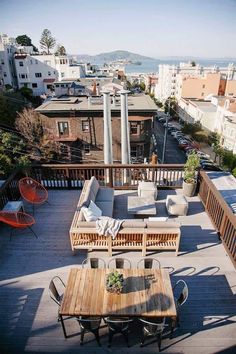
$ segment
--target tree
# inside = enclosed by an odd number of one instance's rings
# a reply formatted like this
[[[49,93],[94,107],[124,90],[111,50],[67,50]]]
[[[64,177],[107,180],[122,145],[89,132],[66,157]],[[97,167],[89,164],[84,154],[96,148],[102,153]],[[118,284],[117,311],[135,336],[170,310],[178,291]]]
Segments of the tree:
[[[143,91],[145,91],[146,86],[144,82],[141,82],[139,85],[140,89]]]
[[[5,132],[0,129],[0,177],[2,174],[5,178],[10,174],[13,169],[17,167],[26,167],[30,166],[31,162],[30,163],[29,155],[26,150],[26,145],[23,140],[19,135],[13,133]]]
[[[39,51],[38,50],[32,43],[32,41],[30,37],[28,37],[25,33],[24,35],[20,35],[16,37],[16,41],[19,45],[26,46],[33,46],[33,50],[35,51]]]
[[[47,51],[47,54],[50,54],[50,49],[51,49],[55,46],[56,42],[55,38],[53,37],[52,37],[51,33],[52,32],[47,29],[44,29],[41,36],[40,42],[41,48]]]
[[[168,111],[171,117],[175,117],[178,113],[177,112],[177,103],[175,97],[170,97],[165,101],[164,106],[164,110],[166,114]]]
[[[16,121],[16,127],[20,132],[25,139],[27,143],[27,145],[30,149],[31,153],[31,158],[36,159],[37,155],[38,160],[49,161],[54,155],[54,154],[58,152],[58,144],[46,138],[46,132],[47,128],[45,123],[44,123],[41,115],[37,112],[32,109],[25,108],[22,112],[18,114]]]
[[[1,124],[9,126],[14,126],[17,111],[21,111],[25,105],[24,99],[21,95],[13,93],[14,94],[8,94],[0,93],[0,124]],[[14,97],[17,96],[17,99]]]
[[[191,61],[191,66],[194,67],[196,66],[196,62],[195,61]]]
[[[63,56],[66,55],[66,50],[64,46],[60,45],[58,45],[57,50],[55,53],[57,55]]]

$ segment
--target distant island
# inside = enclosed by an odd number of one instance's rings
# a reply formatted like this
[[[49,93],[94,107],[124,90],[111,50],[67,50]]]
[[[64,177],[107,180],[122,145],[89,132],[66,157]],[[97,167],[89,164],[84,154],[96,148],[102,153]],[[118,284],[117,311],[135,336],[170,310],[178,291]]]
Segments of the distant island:
[[[97,54],[98,55],[90,55],[84,54],[80,55],[76,55],[78,61],[94,62],[99,61],[110,62],[120,60],[126,60],[139,63],[143,60],[154,60],[154,58],[149,57],[127,51],[121,50],[118,50],[110,52]]]

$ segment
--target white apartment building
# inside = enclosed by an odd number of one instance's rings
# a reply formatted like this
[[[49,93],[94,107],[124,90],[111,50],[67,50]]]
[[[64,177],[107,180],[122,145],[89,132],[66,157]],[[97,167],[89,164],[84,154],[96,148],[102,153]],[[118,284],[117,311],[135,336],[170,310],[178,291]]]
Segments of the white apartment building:
[[[14,53],[16,52],[17,48],[14,38],[9,38],[6,34],[2,34],[1,36],[0,34],[0,87],[4,88],[6,86],[4,85],[9,85],[15,88],[17,87],[17,83],[15,70],[14,63]]]
[[[210,101],[196,100],[190,100],[182,98],[181,98],[179,102],[178,108],[179,116],[182,120],[188,123],[197,123],[197,122],[201,123],[202,127],[207,130],[212,132],[215,131],[215,122],[216,118],[217,106]]]
[[[179,102],[178,107],[179,117],[184,121],[189,123],[193,123],[200,122],[203,128],[211,132],[216,132],[220,135],[221,139],[221,143],[223,147],[234,152],[236,155],[236,98],[230,97],[217,96],[213,96],[210,101],[197,100],[193,100],[181,98]]]
[[[33,90],[34,95],[50,94],[53,88],[54,82],[59,80],[70,79],[70,80],[77,79],[84,76],[85,74],[82,66],[78,65],[70,65],[69,57],[65,56],[58,56],[54,54],[36,54],[32,55],[26,54],[15,54],[15,64],[18,83],[18,87],[20,88],[25,86]]]
[[[230,80],[236,79],[236,68],[232,63],[227,67],[215,67],[217,66],[209,67],[204,67],[199,65],[193,66],[189,63],[181,63],[178,65],[169,65],[163,64],[159,66],[158,82],[155,88],[155,97],[163,103],[168,97],[173,96],[181,96],[180,90],[181,88],[181,81],[183,77],[190,77],[194,78],[203,77],[209,73],[221,73],[223,78]]]
[[[227,97],[223,97],[225,98],[219,102],[218,103],[214,130],[220,134],[222,146],[236,154],[236,98]]]

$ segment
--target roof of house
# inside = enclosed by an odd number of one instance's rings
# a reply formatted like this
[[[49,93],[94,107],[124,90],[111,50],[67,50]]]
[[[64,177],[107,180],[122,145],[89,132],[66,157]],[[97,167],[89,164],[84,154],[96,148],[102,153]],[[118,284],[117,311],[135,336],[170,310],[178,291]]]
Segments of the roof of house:
[[[102,97],[99,96],[94,98],[83,97],[65,96],[59,96],[61,97],[56,97],[44,103],[35,110],[45,114],[47,113],[71,111],[83,111],[87,112],[92,111],[103,111],[103,102]],[[152,99],[147,95],[141,95],[133,96],[129,95],[128,98],[128,110],[131,111],[149,112],[156,113],[157,107]],[[111,104],[111,111],[120,111],[121,109],[119,97],[117,97],[116,104]]]

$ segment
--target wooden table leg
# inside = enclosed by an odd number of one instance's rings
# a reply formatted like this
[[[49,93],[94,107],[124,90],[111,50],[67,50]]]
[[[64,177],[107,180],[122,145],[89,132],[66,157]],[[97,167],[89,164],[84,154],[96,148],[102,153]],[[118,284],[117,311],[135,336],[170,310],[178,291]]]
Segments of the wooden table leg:
[[[62,327],[65,339],[66,338],[67,338],[66,330],[65,327],[63,317],[64,316],[60,315],[60,320]]]

